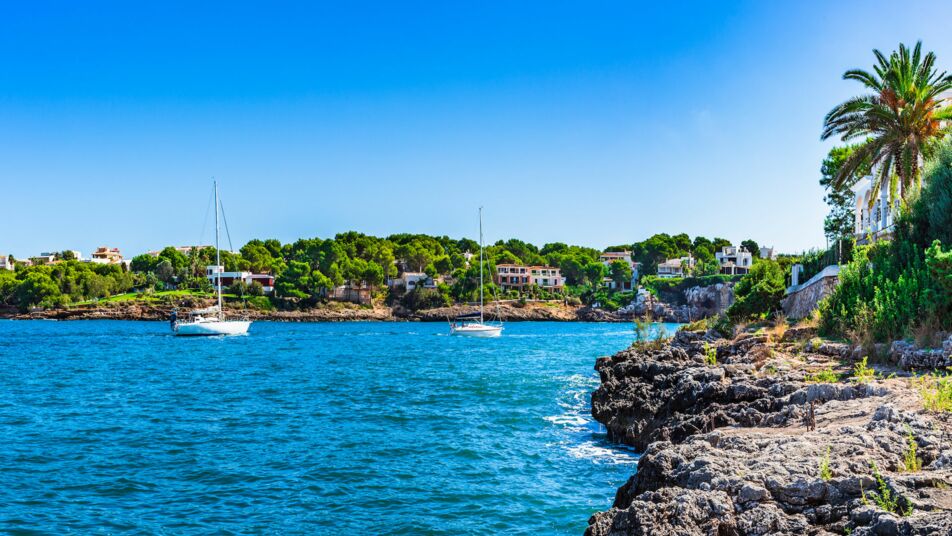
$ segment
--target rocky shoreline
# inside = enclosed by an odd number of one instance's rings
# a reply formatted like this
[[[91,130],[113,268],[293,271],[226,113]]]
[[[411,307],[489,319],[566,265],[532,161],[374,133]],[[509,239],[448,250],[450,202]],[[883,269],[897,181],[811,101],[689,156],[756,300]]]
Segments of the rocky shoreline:
[[[611,509],[591,516],[586,536],[828,534],[879,535],[952,535],[952,414],[926,411],[920,392],[900,363],[878,366],[881,374],[869,382],[846,377],[855,368],[852,349],[845,345],[808,343],[810,330],[778,336],[748,334],[729,341],[708,334],[679,332],[670,343],[653,347],[645,343],[596,362],[602,385],[592,394],[592,415],[607,428],[610,438],[643,451],[636,474],[618,491]],[[912,471],[907,465],[911,444],[922,467]]]
[[[479,311],[476,307],[458,306],[412,312],[398,308],[378,307],[374,308],[360,307],[328,307],[290,311],[264,311],[253,309],[230,308],[226,307],[228,313],[254,320],[289,322],[385,321],[410,321],[443,322],[457,315]],[[174,306],[149,304],[130,301],[101,306],[83,306],[60,309],[51,309],[23,313],[16,311],[0,311],[0,318],[20,320],[114,320],[163,321],[168,319]],[[631,321],[619,317],[609,320],[592,317],[584,308],[561,305],[546,305],[530,304],[520,307],[506,304],[499,307],[499,316],[506,321]],[[212,305],[208,303],[189,304],[185,309]],[[487,309],[487,317],[495,318],[495,307],[490,315]]]

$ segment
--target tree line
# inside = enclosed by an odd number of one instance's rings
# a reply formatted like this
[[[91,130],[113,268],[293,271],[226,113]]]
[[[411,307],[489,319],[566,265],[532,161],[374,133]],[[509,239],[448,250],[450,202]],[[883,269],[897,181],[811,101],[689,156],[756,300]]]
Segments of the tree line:
[[[237,252],[221,251],[221,262],[225,271],[247,271],[275,276],[275,297],[305,306],[322,302],[330,289],[344,284],[365,289],[391,302],[399,297],[415,308],[476,300],[479,289],[479,244],[471,239],[406,233],[377,237],[351,231],[328,238],[304,238],[286,244],[274,239],[252,239]],[[78,262],[64,252],[53,265],[18,266],[16,271],[0,271],[0,304],[22,308],[67,306],[105,298],[132,291],[176,289],[210,293],[213,289],[206,275],[206,267],[215,264],[214,248],[194,248],[186,253],[167,246],[156,255],[146,253],[132,258],[128,271],[121,265],[106,265]],[[484,290],[491,296],[504,297],[504,293],[492,281],[497,265],[506,263],[558,267],[566,281],[567,294],[582,300],[600,289],[605,278],[613,279],[620,287],[633,276],[629,263],[617,261],[607,266],[599,261],[600,249],[557,242],[539,246],[514,238],[487,245],[484,251]],[[658,264],[666,259],[690,255],[698,259],[697,275],[718,273],[713,251],[731,243],[723,238],[690,237],[685,233],[673,235],[660,233],[640,242],[610,247],[607,251],[631,251],[634,260],[642,263],[641,275],[655,274]],[[386,295],[386,282],[404,272],[421,272],[441,282],[435,290],[422,290],[408,297]],[[228,291],[246,295],[261,295],[260,285],[239,283]],[[536,298],[554,298],[546,289],[531,288],[525,292]],[[755,256],[759,253],[755,242],[744,241]]]

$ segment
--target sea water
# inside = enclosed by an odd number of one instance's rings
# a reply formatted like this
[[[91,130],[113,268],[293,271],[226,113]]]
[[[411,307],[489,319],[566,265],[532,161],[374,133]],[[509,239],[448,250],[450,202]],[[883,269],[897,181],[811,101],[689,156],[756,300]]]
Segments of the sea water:
[[[449,337],[447,325],[438,323],[254,323],[248,337],[174,338],[166,323],[106,321],[0,321],[0,531],[54,534],[581,534],[591,513],[609,508],[616,491],[636,470],[637,454],[607,441],[604,429],[590,418],[590,392],[599,385],[594,360],[627,347],[635,337],[631,324],[525,322],[508,324],[501,339]]]

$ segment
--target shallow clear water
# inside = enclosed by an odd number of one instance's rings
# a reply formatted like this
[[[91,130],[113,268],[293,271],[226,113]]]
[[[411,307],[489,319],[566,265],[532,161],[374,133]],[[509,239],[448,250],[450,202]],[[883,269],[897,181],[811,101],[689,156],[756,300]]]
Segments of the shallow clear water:
[[[581,534],[592,512],[610,507],[616,489],[635,471],[636,454],[610,443],[589,414],[589,393],[597,384],[594,359],[626,347],[634,336],[628,324],[511,323],[500,340],[448,337],[445,324],[399,323],[292,324],[255,322],[248,337],[193,339],[171,337],[165,323],[102,321],[50,322],[0,321],[0,530],[55,533],[485,534]]]

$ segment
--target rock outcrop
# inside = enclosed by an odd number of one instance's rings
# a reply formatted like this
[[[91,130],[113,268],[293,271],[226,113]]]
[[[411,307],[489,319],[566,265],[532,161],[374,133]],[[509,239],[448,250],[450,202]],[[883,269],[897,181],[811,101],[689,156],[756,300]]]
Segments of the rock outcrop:
[[[648,316],[656,320],[667,322],[685,323],[722,314],[734,302],[733,283],[718,283],[707,286],[693,286],[666,296],[666,300],[658,298],[645,291],[639,292],[631,304],[618,310],[618,314],[625,318],[643,317]]]
[[[596,362],[602,384],[592,397],[592,415],[607,427],[610,437],[643,451],[636,474],[618,491],[611,509],[590,518],[587,536],[680,535],[854,534],[869,535],[952,534],[952,423],[947,415],[925,412],[919,395],[906,378],[879,379],[865,384],[846,380],[818,384],[812,374],[829,368],[846,374],[851,369],[836,357],[810,352],[797,354],[800,345],[773,343],[764,336],[747,336],[730,342],[707,335],[679,333],[671,343],[656,349],[644,344]],[[903,471],[909,452],[914,440],[921,470]],[[839,349],[827,348],[838,357]]]

